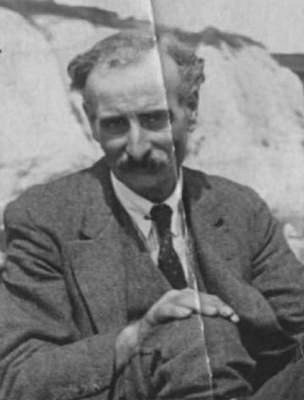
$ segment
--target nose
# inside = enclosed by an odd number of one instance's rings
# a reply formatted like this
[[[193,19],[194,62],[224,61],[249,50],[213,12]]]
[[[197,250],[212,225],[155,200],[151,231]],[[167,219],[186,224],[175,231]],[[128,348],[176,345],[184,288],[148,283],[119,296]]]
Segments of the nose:
[[[140,160],[144,158],[150,151],[150,143],[148,139],[147,134],[140,125],[139,120],[135,119],[130,121],[130,126],[128,134],[127,141],[126,151],[129,156],[136,160]]]

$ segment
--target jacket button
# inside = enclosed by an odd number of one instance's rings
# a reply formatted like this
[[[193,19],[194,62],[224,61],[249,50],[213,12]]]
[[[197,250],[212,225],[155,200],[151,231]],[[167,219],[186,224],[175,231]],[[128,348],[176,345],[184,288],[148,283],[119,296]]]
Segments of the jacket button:
[[[221,217],[215,222],[214,226],[217,227],[221,227],[224,223],[223,217],[222,219]]]

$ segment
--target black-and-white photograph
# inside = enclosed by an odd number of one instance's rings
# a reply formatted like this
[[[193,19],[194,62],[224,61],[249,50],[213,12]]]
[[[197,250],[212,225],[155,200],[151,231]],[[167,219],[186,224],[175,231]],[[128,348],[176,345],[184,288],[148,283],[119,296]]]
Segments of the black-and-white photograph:
[[[0,118],[0,400],[302,400],[304,396],[304,8],[302,0],[89,0],[0,0]]]

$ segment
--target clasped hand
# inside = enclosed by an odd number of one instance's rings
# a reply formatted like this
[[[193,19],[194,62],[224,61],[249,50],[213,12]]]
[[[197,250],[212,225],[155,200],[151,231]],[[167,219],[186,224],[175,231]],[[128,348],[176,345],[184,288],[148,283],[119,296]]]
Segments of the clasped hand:
[[[144,317],[146,323],[153,326],[167,321],[173,319],[181,319],[189,317],[191,314],[195,313],[207,316],[221,317],[226,318],[236,323],[239,321],[239,317],[232,308],[221,300],[218,296],[193,290],[193,289],[188,288],[181,290],[171,290],[165,293],[147,312]]]

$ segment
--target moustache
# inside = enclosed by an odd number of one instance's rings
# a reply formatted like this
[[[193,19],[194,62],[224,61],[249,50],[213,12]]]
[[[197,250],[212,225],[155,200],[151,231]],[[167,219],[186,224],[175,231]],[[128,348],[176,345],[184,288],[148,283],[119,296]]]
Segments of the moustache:
[[[142,158],[138,159],[133,157],[130,155],[128,155],[123,159],[119,161],[117,166],[120,170],[124,171],[128,171],[130,172],[140,170],[145,170],[146,172],[150,172],[152,173],[156,171],[163,166],[164,162],[164,161],[154,158],[149,154],[145,154]]]

